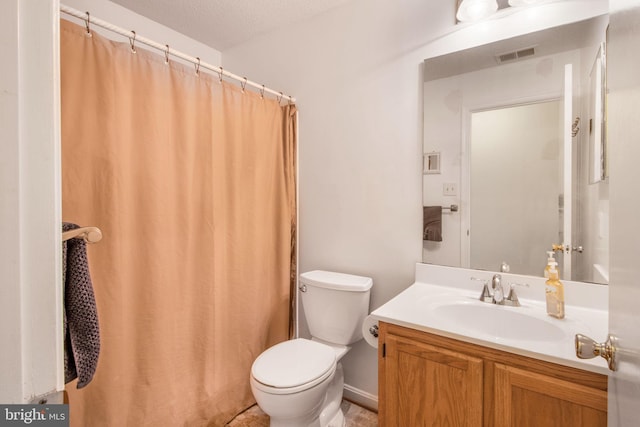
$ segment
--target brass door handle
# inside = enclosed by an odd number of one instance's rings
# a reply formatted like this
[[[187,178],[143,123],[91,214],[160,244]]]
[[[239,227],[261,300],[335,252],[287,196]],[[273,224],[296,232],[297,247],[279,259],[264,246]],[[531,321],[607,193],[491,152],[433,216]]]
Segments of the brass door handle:
[[[617,349],[617,338],[609,333],[606,341],[603,343],[598,343],[589,337],[581,334],[575,334],[575,342],[576,356],[581,359],[589,359],[600,356],[607,360],[609,369],[612,371],[617,371],[617,359],[616,355]]]
[[[583,246],[572,246],[561,244],[552,244],[552,251],[557,252],[569,253],[573,251],[574,252],[582,253],[584,249]]]

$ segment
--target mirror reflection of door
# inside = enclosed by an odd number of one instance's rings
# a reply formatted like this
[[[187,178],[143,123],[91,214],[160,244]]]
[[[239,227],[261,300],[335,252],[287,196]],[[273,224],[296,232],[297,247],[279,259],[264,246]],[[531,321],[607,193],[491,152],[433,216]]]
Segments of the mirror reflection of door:
[[[563,241],[563,215],[564,201],[563,178],[562,120],[563,108],[562,101],[554,100],[475,112],[471,116],[470,157],[470,228],[468,237],[471,263],[471,268],[493,270],[497,259],[507,260],[513,270],[520,273],[539,276],[543,267],[539,261],[552,244]]]

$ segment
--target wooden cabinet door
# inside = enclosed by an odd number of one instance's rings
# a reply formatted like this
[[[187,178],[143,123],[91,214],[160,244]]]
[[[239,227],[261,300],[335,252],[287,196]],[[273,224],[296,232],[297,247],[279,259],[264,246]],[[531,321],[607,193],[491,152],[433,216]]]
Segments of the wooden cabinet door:
[[[607,392],[583,385],[573,383],[549,376],[530,372],[496,362],[494,373],[494,405],[495,427],[541,427],[598,427],[607,425]]]
[[[385,334],[384,339],[385,351],[380,353],[380,398],[379,419],[381,427],[421,427],[440,426],[481,427],[483,422],[483,360],[453,351],[433,346],[407,337]]]

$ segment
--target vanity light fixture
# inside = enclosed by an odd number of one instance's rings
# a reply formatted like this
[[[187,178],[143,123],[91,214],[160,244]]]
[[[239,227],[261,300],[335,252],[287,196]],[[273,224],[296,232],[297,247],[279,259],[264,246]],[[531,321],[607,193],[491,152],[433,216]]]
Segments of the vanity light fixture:
[[[498,9],[498,5],[497,0],[461,0],[457,11],[456,18],[461,22],[475,22],[493,15]]]
[[[530,6],[534,6],[554,2],[560,0],[455,0],[458,6],[456,16],[458,22],[463,23],[471,23],[480,21],[492,17],[503,16],[519,9],[523,9]]]
[[[529,6],[538,4],[549,1],[547,0],[509,0],[508,2],[511,7],[525,6]]]

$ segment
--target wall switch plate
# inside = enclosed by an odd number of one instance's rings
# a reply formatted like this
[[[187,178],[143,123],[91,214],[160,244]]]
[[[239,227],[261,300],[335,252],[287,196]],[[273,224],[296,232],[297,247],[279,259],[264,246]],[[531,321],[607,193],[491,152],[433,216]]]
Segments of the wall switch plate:
[[[457,184],[455,183],[444,183],[443,186],[443,195],[446,196],[457,196]]]

